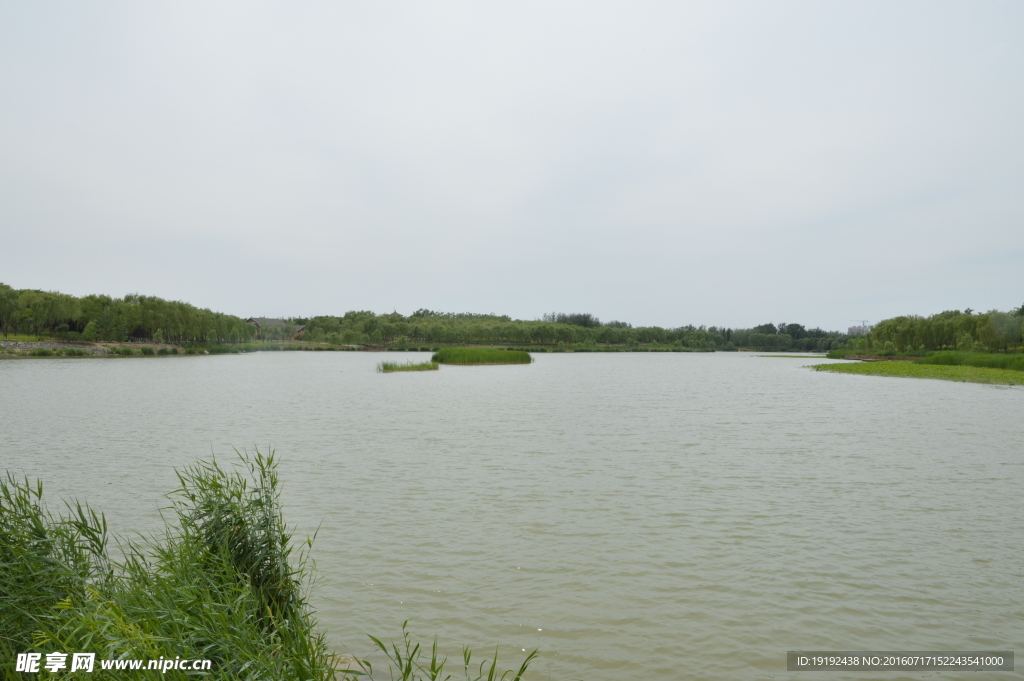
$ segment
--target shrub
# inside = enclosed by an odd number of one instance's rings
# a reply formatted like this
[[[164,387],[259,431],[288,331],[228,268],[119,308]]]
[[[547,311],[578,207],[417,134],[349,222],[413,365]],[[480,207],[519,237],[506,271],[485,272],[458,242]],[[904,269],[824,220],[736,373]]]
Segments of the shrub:
[[[156,354],[153,348],[148,346],[145,346],[140,349],[141,354],[147,356],[152,356]]]

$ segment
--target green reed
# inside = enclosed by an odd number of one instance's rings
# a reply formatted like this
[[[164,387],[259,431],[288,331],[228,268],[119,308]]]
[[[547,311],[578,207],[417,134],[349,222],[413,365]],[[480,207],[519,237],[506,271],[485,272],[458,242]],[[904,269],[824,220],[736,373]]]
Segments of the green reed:
[[[439,363],[435,361],[431,361],[416,363],[411,361],[406,363],[386,362],[380,362],[377,366],[377,372],[383,373],[439,370]]]
[[[473,348],[452,347],[439,349],[432,357],[431,361],[446,364],[469,365],[491,364],[530,364],[533,360],[530,353],[524,351],[487,348]]]
[[[215,463],[200,463],[179,473],[181,488],[171,495],[172,511],[162,534],[128,542],[121,548],[122,558],[114,562],[107,553],[106,523],[102,516],[76,503],[65,516],[52,516],[42,504],[42,487],[8,477],[0,482],[0,582],[10,586],[0,591],[0,679],[21,678],[13,670],[14,655],[21,652],[95,651],[98,658],[206,658],[213,661],[209,679],[334,679],[333,659],[306,602],[308,570],[304,553],[292,563],[290,537],[280,516],[274,455],[252,457],[242,456],[242,472],[226,470]],[[106,670],[104,679],[136,678],[139,672]],[[165,677],[183,679],[186,673],[170,670]]]
[[[291,533],[281,514],[276,457],[242,452],[233,468],[203,460],[178,472],[179,488],[172,492],[161,533],[121,542],[116,560],[108,551],[108,532],[104,516],[79,503],[65,503],[65,513],[54,515],[44,505],[42,484],[18,479],[8,472],[0,484],[0,680],[13,681],[23,678],[13,667],[18,652],[93,652],[100,659],[211,659],[213,668],[202,676],[220,681],[330,681],[374,678],[370,662],[357,661],[358,669],[340,669],[341,658],[332,654],[308,603],[313,573],[308,553],[313,541],[307,538],[294,553]],[[401,650],[399,678],[405,681],[436,680],[406,636]],[[128,670],[104,670],[101,678],[137,681],[140,672]],[[168,670],[161,678],[184,681],[187,672]],[[492,661],[479,668],[498,679]],[[516,680],[534,657],[527,657]]]
[[[377,647],[386,656],[391,678],[395,681],[436,681],[452,679],[451,675],[444,672],[448,657],[441,657],[438,650],[438,642],[436,638],[432,642],[430,654],[428,660],[421,642],[414,642],[407,629],[408,621],[402,623],[402,643],[391,642],[390,646],[375,637],[369,637]],[[462,652],[463,671],[466,681],[503,681],[511,676],[510,681],[521,681],[528,668],[539,652],[534,650],[527,654],[517,671],[507,670],[498,675],[498,650],[495,650],[493,660],[485,659],[478,664],[474,664],[471,650],[464,646]],[[372,666],[365,661],[361,661],[364,670],[370,673],[372,679]]]
[[[926,357],[916,360],[916,363],[953,366],[968,366],[1005,369],[1019,371],[1024,371],[1024,355],[1018,354],[978,353],[949,351],[933,353]]]

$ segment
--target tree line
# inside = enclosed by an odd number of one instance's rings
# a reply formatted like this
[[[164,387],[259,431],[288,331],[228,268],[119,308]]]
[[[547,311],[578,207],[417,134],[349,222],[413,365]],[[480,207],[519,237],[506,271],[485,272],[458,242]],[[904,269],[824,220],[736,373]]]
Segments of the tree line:
[[[618,321],[602,324],[596,316],[585,313],[550,313],[537,320],[514,320],[505,315],[462,313],[442,313],[419,309],[410,316],[379,315],[369,311],[351,311],[341,316],[320,316],[299,320],[306,325],[302,335],[304,340],[339,344],[402,345],[476,344],[528,346],[616,346],[661,345],[697,350],[727,350],[748,347],[765,350],[824,351],[846,346],[847,334],[807,328],[799,324],[767,324],[748,329],[686,325],[672,328],[655,326],[637,327]]]
[[[234,343],[252,340],[255,328],[238,317],[196,307],[180,301],[168,301],[157,297],[130,294],[118,299],[103,295],[90,295],[79,298],[68,294],[28,289],[19,290],[0,283],[0,326],[6,339],[9,333],[43,335],[70,340],[98,340],[123,342],[133,340],[180,343],[187,342]]]
[[[953,349],[965,351],[1006,352],[1020,344],[1024,330],[1024,304],[1020,308],[1006,312],[994,310],[977,314],[970,309],[946,311],[926,317],[920,316],[899,316],[879,322],[866,337],[858,340],[856,347],[863,350],[887,350],[901,352]]]
[[[906,352],[951,349],[978,351],[1007,351],[1020,345],[1024,328],[1024,305],[1015,310],[982,312],[952,310],[929,316],[901,316],[881,321],[862,338],[794,323],[768,323],[747,328],[683,325],[676,327],[636,326],[620,321],[604,322],[590,313],[547,313],[537,320],[519,320],[492,313],[451,313],[420,309],[408,316],[351,310],[343,315],[288,319],[284,326],[264,329],[262,339],[299,339],[330,344],[417,346],[462,344],[579,347],[656,345],[696,350],[826,351],[839,349]],[[74,296],[31,289],[19,290],[0,283],[0,326],[6,339],[9,333],[42,335],[73,340],[239,343],[255,338],[255,327],[239,317],[196,307],[187,303],[134,294],[118,298],[102,295]]]

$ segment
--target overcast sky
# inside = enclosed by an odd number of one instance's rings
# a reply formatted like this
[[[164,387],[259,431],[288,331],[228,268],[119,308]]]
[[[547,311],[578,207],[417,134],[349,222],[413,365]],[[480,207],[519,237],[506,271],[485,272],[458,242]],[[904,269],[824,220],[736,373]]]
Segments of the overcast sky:
[[[1024,3],[1014,2],[762,2],[258,3],[7,2],[0,11],[0,282],[69,293],[150,294],[244,316],[339,314],[351,309],[497,312],[532,320],[547,311],[583,311],[636,324],[749,326],[769,321],[844,329],[856,320],[958,308],[1007,309],[1024,301]]]

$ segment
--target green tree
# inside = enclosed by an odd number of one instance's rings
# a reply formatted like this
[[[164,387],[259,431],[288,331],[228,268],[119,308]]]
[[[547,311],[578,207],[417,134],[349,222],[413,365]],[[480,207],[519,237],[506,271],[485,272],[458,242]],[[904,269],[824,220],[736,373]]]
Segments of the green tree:
[[[7,339],[10,326],[18,321],[22,310],[22,306],[17,292],[9,286],[0,283],[0,326],[2,326],[5,340]]]
[[[1004,351],[1007,351],[1010,345],[1015,345],[1019,343],[1021,339],[1021,320],[1015,315],[994,311],[989,314],[989,324],[992,341],[995,345],[1001,344]]]

